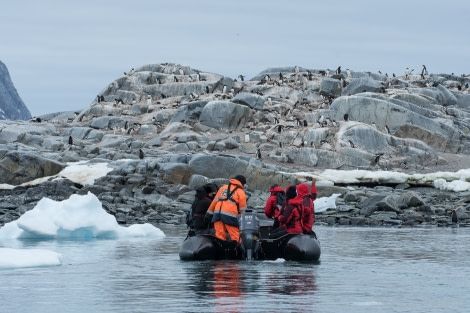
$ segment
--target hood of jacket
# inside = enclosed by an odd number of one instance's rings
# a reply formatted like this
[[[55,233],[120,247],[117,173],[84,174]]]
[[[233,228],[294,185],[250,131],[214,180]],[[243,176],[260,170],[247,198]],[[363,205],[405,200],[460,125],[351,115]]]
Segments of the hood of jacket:
[[[242,189],[243,189],[243,185],[242,184],[239,180],[233,178],[231,179],[230,180],[230,184],[233,186],[237,186]]]
[[[307,184],[303,183],[296,185],[297,190],[297,194],[301,197],[307,196],[309,193],[309,188]]]
[[[208,194],[205,188],[203,187],[205,186],[201,186],[196,188],[196,192],[195,197],[199,199],[201,199],[208,196]]]
[[[284,189],[280,186],[274,186],[269,189],[269,190],[271,194],[272,195],[276,195],[274,194],[278,192],[285,193]]]

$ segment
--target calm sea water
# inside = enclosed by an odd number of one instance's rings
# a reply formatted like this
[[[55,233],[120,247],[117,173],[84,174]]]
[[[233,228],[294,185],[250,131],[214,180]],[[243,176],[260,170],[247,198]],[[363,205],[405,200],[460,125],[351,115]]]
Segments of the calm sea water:
[[[316,231],[322,246],[321,262],[317,264],[277,261],[221,261],[187,262],[179,260],[178,249],[187,232],[185,227],[161,227],[168,237],[160,240],[148,239],[118,240],[21,242],[23,246],[52,250],[63,254],[63,264],[55,267],[12,269],[0,270],[0,312],[61,312],[207,312],[470,312],[470,260],[469,256],[470,228],[435,228],[425,229],[316,227]]]

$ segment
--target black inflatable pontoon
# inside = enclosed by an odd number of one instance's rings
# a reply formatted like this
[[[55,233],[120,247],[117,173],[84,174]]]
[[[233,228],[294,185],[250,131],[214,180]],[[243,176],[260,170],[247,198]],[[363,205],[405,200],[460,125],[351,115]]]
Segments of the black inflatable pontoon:
[[[320,257],[321,253],[320,243],[314,234],[310,235],[304,234],[288,234],[276,239],[269,239],[268,236],[272,226],[272,220],[259,219],[258,214],[255,210],[248,209],[241,215],[240,222],[240,229],[241,243],[234,241],[223,241],[210,234],[200,234],[187,237],[180,248],[179,255],[181,260],[219,260],[223,259],[258,260],[274,260],[280,258],[287,260],[304,261],[318,261]]]

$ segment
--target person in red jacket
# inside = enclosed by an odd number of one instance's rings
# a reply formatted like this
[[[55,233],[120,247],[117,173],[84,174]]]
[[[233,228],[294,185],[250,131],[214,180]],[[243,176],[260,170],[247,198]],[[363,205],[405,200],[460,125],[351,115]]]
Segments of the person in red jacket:
[[[297,190],[298,196],[302,198],[302,229],[304,234],[311,234],[314,221],[314,206],[312,196],[309,192],[309,188],[307,184],[301,183],[296,186]]]
[[[285,202],[285,192],[283,188],[276,184],[269,189],[270,195],[267,200],[265,205],[264,212],[267,217],[274,219],[273,229],[278,227],[278,219],[279,213]]]
[[[286,193],[286,205],[281,211],[278,217],[279,223],[280,226],[271,233],[269,237],[272,238],[278,238],[282,236],[287,233],[290,234],[302,234],[301,216],[302,204],[303,199],[297,195],[296,185],[292,185],[287,188]]]

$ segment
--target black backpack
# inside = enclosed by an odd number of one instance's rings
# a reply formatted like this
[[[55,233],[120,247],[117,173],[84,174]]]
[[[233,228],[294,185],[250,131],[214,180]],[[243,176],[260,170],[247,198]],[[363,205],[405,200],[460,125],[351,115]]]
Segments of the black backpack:
[[[276,205],[279,210],[284,206],[285,201],[286,197],[285,198],[285,193],[280,192],[276,192]]]

